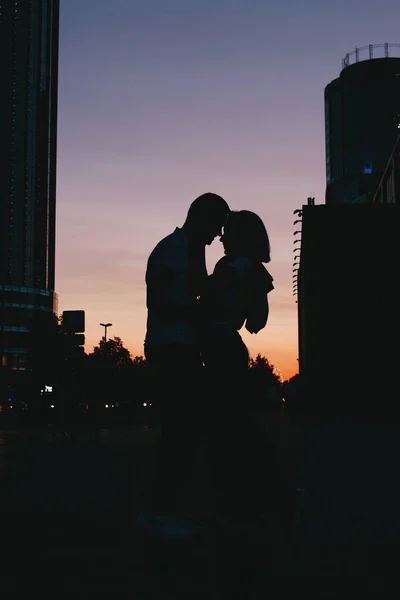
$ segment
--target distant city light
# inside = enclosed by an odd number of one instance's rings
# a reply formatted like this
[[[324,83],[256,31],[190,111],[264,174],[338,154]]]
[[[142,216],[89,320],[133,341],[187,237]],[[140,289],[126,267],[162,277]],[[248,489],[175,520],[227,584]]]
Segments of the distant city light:
[[[146,407],[147,406],[147,402],[143,402],[143,406]]]
[[[109,405],[107,404],[106,403],[105,408],[109,408]]]
[[[53,404],[51,404],[51,408],[54,409],[55,407],[55,405]]]
[[[372,163],[370,162],[365,162],[363,169],[363,173],[366,174],[372,174]]]
[[[274,367],[273,372],[273,373],[276,377],[278,380],[278,381],[282,383],[283,379],[281,371],[278,367]]]

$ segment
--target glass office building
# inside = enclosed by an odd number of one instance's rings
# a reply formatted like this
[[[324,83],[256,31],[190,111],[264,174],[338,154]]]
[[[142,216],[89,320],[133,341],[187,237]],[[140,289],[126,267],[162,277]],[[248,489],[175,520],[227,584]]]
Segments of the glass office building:
[[[46,314],[50,316],[57,312],[57,297],[55,293],[55,218],[57,118],[59,15],[59,0],[0,0],[0,47],[1,51],[0,70],[1,91],[0,98],[0,153],[1,157],[0,200],[0,348],[1,365],[22,370],[26,364],[30,328],[37,317]]]
[[[400,59],[389,55],[395,53],[400,55],[400,44],[384,44],[357,49],[343,59],[343,68],[339,77],[327,85],[324,92],[325,106],[326,178],[326,204],[334,204],[360,202],[371,202],[386,167],[399,133],[400,123]]]

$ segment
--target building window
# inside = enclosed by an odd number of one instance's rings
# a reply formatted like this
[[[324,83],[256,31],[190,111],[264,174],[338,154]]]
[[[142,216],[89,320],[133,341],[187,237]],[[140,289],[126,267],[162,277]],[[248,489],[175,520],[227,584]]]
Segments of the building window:
[[[363,174],[372,174],[372,163],[370,161],[366,161],[364,164],[363,170]]]

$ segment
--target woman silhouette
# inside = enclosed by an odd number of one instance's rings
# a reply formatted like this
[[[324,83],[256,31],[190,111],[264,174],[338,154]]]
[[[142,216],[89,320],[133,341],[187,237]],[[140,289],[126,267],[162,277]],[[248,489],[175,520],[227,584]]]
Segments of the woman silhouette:
[[[269,311],[268,294],[273,288],[273,279],[263,264],[270,262],[270,245],[267,231],[261,218],[252,211],[232,211],[228,216],[221,239],[226,255],[218,261],[210,278],[207,295],[203,296],[204,320],[202,324],[202,350],[203,360],[207,368],[220,374],[227,369],[236,379],[247,372],[249,361],[248,350],[239,332],[243,326],[252,334],[256,334],[267,325]]]
[[[247,521],[268,509],[268,502],[275,494],[279,468],[275,453],[253,416],[251,409],[251,390],[249,386],[249,353],[240,333],[243,326],[252,334],[256,334],[266,326],[269,314],[268,294],[274,289],[272,277],[264,265],[270,261],[270,243],[266,228],[262,220],[256,213],[246,210],[230,212],[221,239],[226,255],[218,261],[209,280],[208,292],[200,299],[203,310],[203,320],[201,324],[202,355],[204,363],[211,414],[209,457],[217,505],[216,509],[218,513],[238,521],[243,520]]]

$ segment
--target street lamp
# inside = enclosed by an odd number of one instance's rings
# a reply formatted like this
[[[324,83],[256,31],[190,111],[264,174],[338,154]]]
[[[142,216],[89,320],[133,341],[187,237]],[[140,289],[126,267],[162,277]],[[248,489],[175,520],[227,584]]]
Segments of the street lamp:
[[[113,325],[111,323],[103,324],[105,323],[100,323],[100,327],[101,326],[105,328],[104,339],[106,344],[107,338],[107,328]]]

